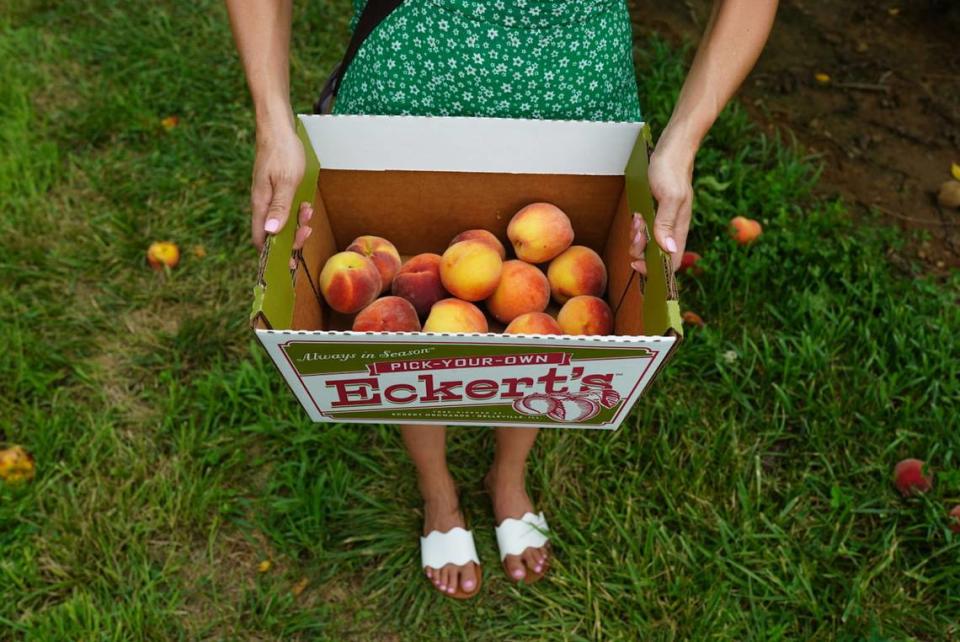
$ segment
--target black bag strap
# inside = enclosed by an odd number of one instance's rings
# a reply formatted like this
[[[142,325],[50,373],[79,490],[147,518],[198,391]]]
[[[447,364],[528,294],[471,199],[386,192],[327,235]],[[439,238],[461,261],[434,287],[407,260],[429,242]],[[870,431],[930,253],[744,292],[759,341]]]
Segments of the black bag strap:
[[[397,8],[402,4],[403,0],[368,0],[360,15],[343,59],[334,68],[321,90],[320,96],[314,106],[314,112],[318,114],[329,112],[333,99],[338,94],[340,83],[342,78],[362,44],[377,26]]]

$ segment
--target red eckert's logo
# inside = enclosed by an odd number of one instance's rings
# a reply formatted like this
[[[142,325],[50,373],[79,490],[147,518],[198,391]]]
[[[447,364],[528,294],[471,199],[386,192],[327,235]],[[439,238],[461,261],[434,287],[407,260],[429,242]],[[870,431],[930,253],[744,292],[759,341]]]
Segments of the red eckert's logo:
[[[334,390],[336,397],[331,404],[331,408],[347,408],[423,404],[446,404],[466,406],[475,401],[508,402],[517,413],[534,416],[545,416],[555,421],[567,423],[587,421],[599,414],[601,407],[614,408],[622,399],[612,384],[614,373],[584,373],[584,367],[567,368],[570,364],[570,353],[544,353],[538,354],[452,357],[370,363],[367,367],[369,376],[329,380],[324,385]],[[466,380],[455,378],[451,370],[549,365],[549,369],[539,377],[523,376],[514,371],[508,376],[495,376],[485,373],[478,378]],[[380,375],[417,373],[416,378],[390,384],[381,381]],[[558,366],[568,372],[563,374]]]

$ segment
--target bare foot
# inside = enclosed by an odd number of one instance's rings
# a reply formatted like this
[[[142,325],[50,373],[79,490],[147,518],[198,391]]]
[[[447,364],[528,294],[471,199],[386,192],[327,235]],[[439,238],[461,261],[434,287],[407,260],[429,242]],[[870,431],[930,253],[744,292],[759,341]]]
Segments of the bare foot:
[[[445,482],[432,484],[429,488],[421,488],[424,499],[424,537],[433,531],[447,532],[456,527],[466,527],[459,505],[455,487],[452,478]],[[439,569],[425,567],[425,573],[439,591],[449,594],[457,593],[458,587],[465,593],[469,593],[477,587],[477,567],[472,561],[462,566],[448,564]]]
[[[492,499],[494,515],[498,526],[507,518],[520,519],[528,512],[534,512],[534,507],[526,491],[523,476],[504,475],[492,468],[484,478],[484,484]],[[540,547],[528,547],[519,555],[508,555],[503,559],[509,575],[516,581],[520,581],[527,577],[528,573],[540,574],[548,568],[548,556],[547,545]]]

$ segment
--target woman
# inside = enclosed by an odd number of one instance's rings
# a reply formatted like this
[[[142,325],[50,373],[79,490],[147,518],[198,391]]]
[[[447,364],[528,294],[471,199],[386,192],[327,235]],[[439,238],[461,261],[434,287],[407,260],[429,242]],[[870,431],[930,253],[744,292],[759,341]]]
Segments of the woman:
[[[335,108],[336,113],[488,116],[588,120],[641,120],[633,65],[631,23],[624,0],[408,0],[397,9],[369,36],[344,76]],[[676,267],[682,255],[691,219],[693,162],[701,141],[757,59],[770,31],[777,6],[776,0],[715,0],[713,13],[670,120],[659,139],[649,165],[649,183],[658,205],[653,234],[657,243],[672,255]],[[295,190],[304,172],[304,151],[297,137],[289,98],[288,59],[292,0],[226,0],[233,31],[244,66],[256,112],[257,142],[252,191],[252,240],[257,247],[285,226]],[[423,555],[426,573],[438,590],[456,597],[471,597],[480,587],[480,568],[459,507],[455,485],[445,462],[445,427],[403,426],[400,433],[416,468],[424,506],[424,546],[449,536],[444,546],[455,549],[453,556]],[[536,581],[550,565],[545,524],[525,490],[525,461],[538,433],[532,428],[497,428],[494,461],[484,481],[493,501],[503,566],[513,581]],[[642,254],[647,235],[640,217],[635,215],[633,268],[645,272]],[[295,247],[301,247],[311,230],[305,225],[312,213],[309,204],[300,204]],[[357,12],[366,0],[354,0]]]

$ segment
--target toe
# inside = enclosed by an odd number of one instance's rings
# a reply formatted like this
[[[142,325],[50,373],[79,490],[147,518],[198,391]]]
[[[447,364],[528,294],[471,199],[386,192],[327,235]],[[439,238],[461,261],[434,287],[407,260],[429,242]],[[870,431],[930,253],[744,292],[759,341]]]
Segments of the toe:
[[[521,556],[529,572],[539,574],[542,569],[537,560],[536,551],[532,548],[527,548]]]
[[[452,594],[457,592],[459,580],[459,567],[454,566],[449,571],[450,575],[450,579],[447,585],[447,593]]]
[[[538,565],[545,568],[547,564],[547,557],[545,548],[537,548],[533,549],[535,558]]]
[[[477,579],[476,564],[471,563],[461,568],[460,575],[460,586],[465,593],[471,593],[476,588],[478,577]]]
[[[505,563],[508,573],[514,581],[521,581],[526,575],[526,571],[521,557],[516,555],[508,555],[505,559]]]
[[[442,567],[439,571],[439,580],[438,587],[441,592],[446,592],[448,584],[449,576],[449,565]]]

